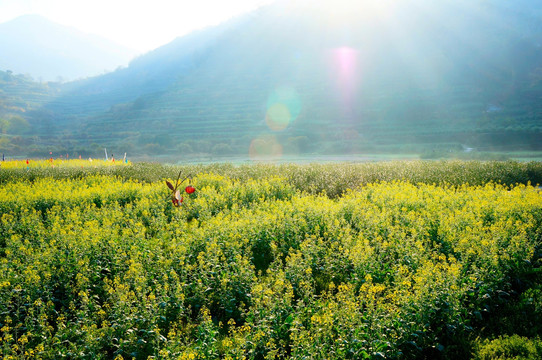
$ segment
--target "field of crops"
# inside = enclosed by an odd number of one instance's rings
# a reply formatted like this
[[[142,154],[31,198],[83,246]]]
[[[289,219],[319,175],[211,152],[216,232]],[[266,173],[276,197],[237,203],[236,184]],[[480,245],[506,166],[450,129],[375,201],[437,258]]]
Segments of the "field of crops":
[[[488,359],[505,358],[538,359],[542,357],[542,196],[537,184],[542,182],[542,163],[492,162],[395,162],[360,164],[298,165],[220,165],[175,167],[153,164],[87,164],[66,162],[55,167],[38,162],[5,164],[0,165],[0,350],[5,359],[148,359]],[[180,170],[182,183],[178,187],[183,202],[176,207],[166,180],[174,186]],[[189,184],[197,190],[191,194],[184,190]]]

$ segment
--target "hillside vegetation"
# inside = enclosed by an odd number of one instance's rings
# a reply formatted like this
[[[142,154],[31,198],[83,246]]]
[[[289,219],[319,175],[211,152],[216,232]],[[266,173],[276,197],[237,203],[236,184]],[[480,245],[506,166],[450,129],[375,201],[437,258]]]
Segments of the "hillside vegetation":
[[[539,190],[527,182],[541,177],[540,164],[453,162],[404,163],[237,167],[218,165],[203,167],[166,167],[161,165],[110,163],[83,165],[77,161],[59,163],[2,163],[0,192],[0,347],[5,358],[182,359],[440,359],[540,358],[542,351],[542,277],[542,198]],[[171,192],[164,180],[175,184],[180,169],[184,202],[178,208],[170,201]],[[197,190],[191,194],[183,191],[190,184]],[[294,182],[298,175],[307,182]]]
[[[475,152],[525,150],[542,150],[541,95],[542,88],[541,6],[538,1],[450,1],[406,0],[386,3],[387,7],[380,8],[368,1],[362,1],[350,12],[339,12],[330,18],[325,9],[279,2],[215,27],[195,32],[134,60],[129,67],[98,77],[64,85],[61,94],[38,110],[24,115],[32,130],[32,143],[18,150],[36,156],[50,151],[95,156],[106,147],[116,153],[159,155],[240,155],[255,159],[293,154],[345,154],[391,152],[423,153],[428,158],[471,149]]]

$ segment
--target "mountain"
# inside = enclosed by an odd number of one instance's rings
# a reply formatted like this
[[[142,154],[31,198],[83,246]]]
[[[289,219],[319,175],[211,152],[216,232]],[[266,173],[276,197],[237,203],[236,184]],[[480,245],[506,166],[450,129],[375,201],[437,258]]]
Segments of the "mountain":
[[[136,55],[135,51],[121,46],[98,36],[87,34],[70,27],[62,26],[37,15],[25,15],[7,22],[0,24],[0,69],[5,70],[10,70],[15,73],[28,74],[34,78],[42,81],[71,80],[99,75],[125,65]]]
[[[373,152],[461,151],[465,149],[506,150],[542,149],[542,4],[534,0],[507,1],[461,0],[393,0],[381,1],[361,0],[350,7],[313,6],[308,2],[279,2],[215,27],[198,31],[133,60],[128,67],[105,75],[66,84],[55,97],[24,115],[38,139],[26,147],[40,153],[39,143],[65,150],[77,148],[92,153],[106,146],[114,151],[144,154],[237,154],[256,158],[305,153],[339,154]]]

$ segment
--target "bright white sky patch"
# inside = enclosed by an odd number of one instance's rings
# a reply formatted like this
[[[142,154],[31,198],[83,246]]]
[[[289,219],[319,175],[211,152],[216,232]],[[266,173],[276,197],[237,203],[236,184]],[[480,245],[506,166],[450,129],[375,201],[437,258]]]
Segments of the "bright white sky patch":
[[[255,9],[262,5],[269,4],[275,0],[155,0],[149,1],[127,0],[0,0],[0,23],[5,22],[22,15],[29,14],[39,14],[56,23],[74,27],[86,33],[96,34],[143,53],[152,50],[194,30],[209,26],[218,24],[230,18]]]

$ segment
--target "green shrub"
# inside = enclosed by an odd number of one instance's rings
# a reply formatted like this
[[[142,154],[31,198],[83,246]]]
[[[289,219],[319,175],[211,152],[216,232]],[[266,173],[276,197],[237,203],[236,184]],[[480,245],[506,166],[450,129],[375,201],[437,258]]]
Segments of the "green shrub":
[[[542,359],[542,340],[539,338],[530,339],[516,335],[510,336],[501,336],[492,340],[483,340],[478,345],[477,351],[474,358],[478,360],[537,360]]]

